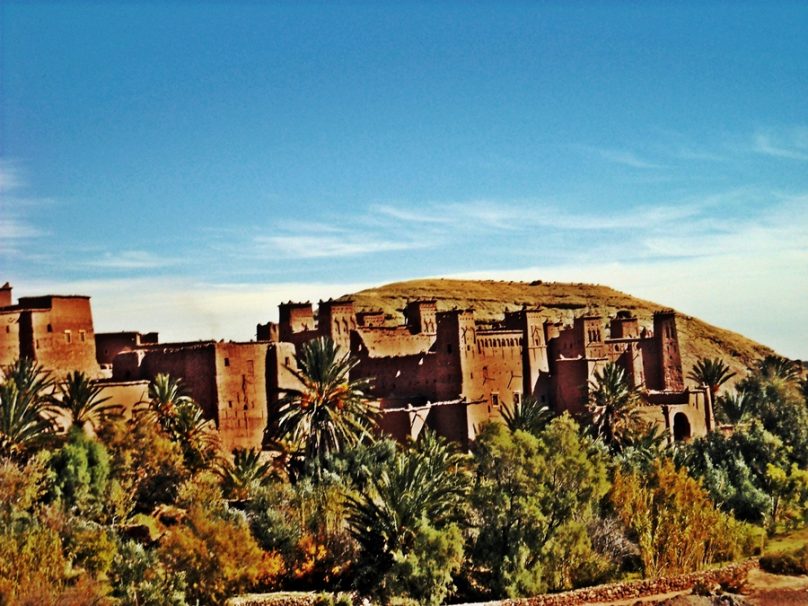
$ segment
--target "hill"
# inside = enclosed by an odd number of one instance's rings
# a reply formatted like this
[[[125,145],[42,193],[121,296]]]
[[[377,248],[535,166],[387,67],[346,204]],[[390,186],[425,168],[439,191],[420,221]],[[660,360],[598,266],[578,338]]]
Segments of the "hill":
[[[525,305],[541,309],[549,320],[571,323],[573,318],[585,312],[594,312],[606,318],[621,309],[630,310],[639,318],[641,325],[651,326],[653,312],[668,307],[663,304],[640,299],[602,285],[546,282],[525,282],[441,279],[426,279],[393,283],[345,295],[341,299],[354,299],[357,309],[382,309],[392,321],[403,322],[402,310],[407,301],[418,299],[436,299],[439,311],[456,308],[474,308],[478,320],[489,321],[502,319],[505,310],[516,310]],[[769,348],[734,332],[714,326],[691,316],[678,312],[677,324],[685,374],[698,359],[704,357],[721,357],[740,377],[763,356],[775,353]]]

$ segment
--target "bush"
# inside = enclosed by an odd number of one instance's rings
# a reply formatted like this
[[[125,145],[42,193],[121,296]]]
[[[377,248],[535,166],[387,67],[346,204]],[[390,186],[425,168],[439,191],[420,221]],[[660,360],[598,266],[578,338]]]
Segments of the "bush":
[[[808,574],[808,545],[805,545],[796,550],[787,552],[781,552],[764,556],[760,558],[760,566],[762,569],[775,574],[798,575]]]
[[[186,606],[184,573],[172,573],[166,570],[154,552],[133,541],[127,541],[120,545],[117,555],[113,562],[111,580],[114,587],[113,595],[119,599],[120,606]]]
[[[188,584],[187,594],[190,601],[198,600],[202,603],[219,603],[229,596],[261,585],[271,586],[283,570],[282,561],[279,556],[263,552],[250,533],[249,527],[242,518],[222,519],[199,507],[193,507],[189,510],[186,522],[174,527],[160,543],[159,550],[162,559],[170,570],[185,573]]]

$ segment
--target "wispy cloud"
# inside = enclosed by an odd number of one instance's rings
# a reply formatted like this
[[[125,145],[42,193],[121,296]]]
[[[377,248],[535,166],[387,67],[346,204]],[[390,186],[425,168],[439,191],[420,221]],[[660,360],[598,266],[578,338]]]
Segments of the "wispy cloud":
[[[630,150],[600,147],[587,145],[576,145],[575,148],[589,155],[593,155],[605,160],[625,166],[640,169],[657,169],[666,168],[665,166],[656,162],[648,160],[639,156],[636,152]]]
[[[7,256],[21,257],[34,239],[47,235],[46,231],[34,225],[28,216],[30,210],[52,201],[31,199],[17,196],[16,191],[24,187],[25,183],[16,164],[8,160],[0,160],[0,206],[0,254]]]
[[[802,161],[808,161],[808,128],[798,127],[784,131],[762,130],[755,133],[752,144],[752,151],[758,154],[774,157]]]
[[[156,269],[175,265],[179,262],[177,259],[169,258],[144,251],[134,250],[127,250],[113,253],[109,252],[102,254],[99,258],[94,258],[86,262],[85,265],[92,267],[108,269],[131,270],[140,269]]]
[[[344,231],[338,233],[323,233],[315,235],[296,235],[292,234],[264,236],[258,236],[252,239],[258,253],[293,259],[309,259],[356,256],[392,251],[400,251],[431,246],[430,242],[423,242],[399,240],[385,240],[359,233]]]
[[[414,223],[441,224],[446,224],[451,223],[451,218],[427,214],[417,211],[395,207],[395,206],[384,204],[370,206],[370,211],[400,221]]]
[[[23,184],[17,166],[13,163],[7,160],[0,160],[0,192],[7,192],[18,188]]]

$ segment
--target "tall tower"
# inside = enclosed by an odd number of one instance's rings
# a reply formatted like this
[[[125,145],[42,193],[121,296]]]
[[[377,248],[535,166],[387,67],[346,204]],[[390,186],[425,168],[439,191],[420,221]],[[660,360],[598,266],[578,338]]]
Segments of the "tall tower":
[[[668,391],[680,391],[684,389],[683,374],[676,323],[676,316],[673,310],[656,311],[653,316],[654,336],[656,341],[659,369],[659,388]]]
[[[328,300],[330,301],[320,301],[318,311],[318,331],[321,336],[329,336],[344,354],[350,351],[350,332],[356,329],[356,317],[352,300],[340,301]]]
[[[605,354],[605,350],[602,323],[601,317],[588,315],[574,319],[574,327],[576,347],[583,349],[582,353],[584,358],[591,359],[603,358]]]
[[[436,334],[436,300],[415,300],[417,301],[408,302],[404,310],[407,326],[413,334]]]
[[[279,305],[279,340],[287,342],[292,340],[292,334],[314,330],[315,325],[311,302],[299,303],[290,301]]]
[[[0,307],[6,307],[12,305],[12,287],[9,282],[5,282],[5,283],[0,289]]]

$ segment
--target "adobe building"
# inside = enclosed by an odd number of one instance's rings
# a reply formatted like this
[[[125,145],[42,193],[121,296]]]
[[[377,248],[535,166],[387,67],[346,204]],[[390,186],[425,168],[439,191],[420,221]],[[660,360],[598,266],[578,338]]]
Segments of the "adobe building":
[[[5,366],[22,357],[31,358],[58,376],[63,376],[73,370],[82,371],[92,377],[98,376],[100,370],[96,359],[94,329],[90,304],[90,297],[74,295],[49,295],[34,297],[20,297],[15,305],[12,301],[12,287],[6,282],[0,289],[0,366]]]
[[[501,419],[503,406],[514,407],[526,396],[535,397],[558,412],[567,411],[574,415],[584,414],[593,380],[609,361],[621,366],[632,385],[641,391],[645,404],[641,411],[648,420],[664,428],[673,442],[704,434],[714,428],[711,400],[706,389],[685,389],[674,311],[661,311],[654,314],[653,329],[640,328],[638,319],[622,310],[606,325],[600,316],[586,315],[575,319],[571,327],[544,320],[539,310],[525,309],[506,313],[501,321],[486,324],[476,321],[473,309],[438,311],[436,300],[408,302],[404,310],[405,324],[389,326],[382,311],[355,311],[351,301],[322,301],[315,320],[311,303],[285,303],[280,306],[280,323],[259,325],[258,334],[276,343],[285,342],[297,347],[316,336],[328,336],[359,360],[352,376],[372,379],[370,396],[378,401],[384,413],[381,426],[398,439],[415,438],[425,426],[467,445],[485,421]]]
[[[213,420],[218,430],[223,450],[230,452],[236,448],[261,448],[268,417],[270,402],[276,401],[279,393],[298,384],[293,372],[296,367],[294,346],[288,343],[202,341],[189,343],[143,344],[119,353],[113,360],[112,381],[119,383],[150,381],[158,374],[165,373],[182,379],[189,393],[200,405],[206,418]]]

